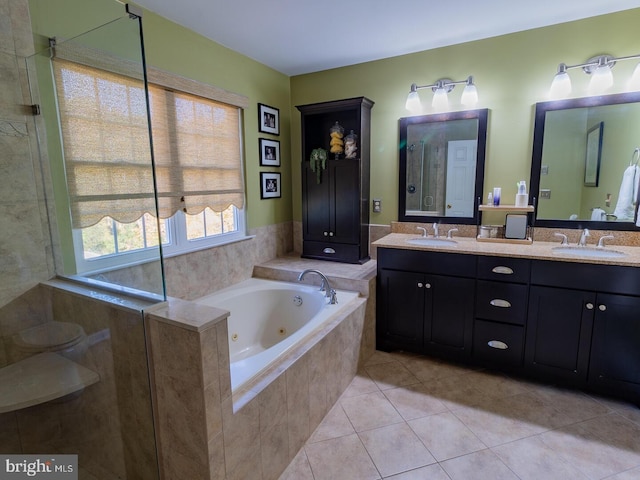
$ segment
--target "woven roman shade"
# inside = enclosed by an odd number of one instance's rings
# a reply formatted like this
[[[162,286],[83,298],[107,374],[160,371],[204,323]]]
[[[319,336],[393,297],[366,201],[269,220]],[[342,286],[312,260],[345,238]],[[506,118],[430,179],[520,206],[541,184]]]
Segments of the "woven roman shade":
[[[132,77],[57,58],[53,63],[59,109],[68,189],[73,228],[84,228],[95,224],[107,215],[120,223],[134,222],[146,213],[155,214],[154,184],[143,83]],[[149,92],[159,216],[163,218],[172,217],[179,209],[194,215],[208,207],[219,212],[233,205],[242,209],[244,202],[244,191],[240,134],[241,108],[235,106],[150,83]]]

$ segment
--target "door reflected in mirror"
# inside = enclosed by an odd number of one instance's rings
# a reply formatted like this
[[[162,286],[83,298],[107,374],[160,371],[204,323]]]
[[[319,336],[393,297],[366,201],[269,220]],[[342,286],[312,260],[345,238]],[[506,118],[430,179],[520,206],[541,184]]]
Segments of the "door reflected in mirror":
[[[400,118],[400,137],[399,220],[420,222],[437,221],[448,223],[472,224],[476,222],[477,214],[477,199],[481,194],[483,181],[488,109]]]
[[[638,186],[640,182],[640,167],[637,150],[640,146],[640,93],[619,94],[536,104],[536,113],[531,178],[531,192],[537,196],[536,226],[572,228],[595,228],[619,230],[633,230],[638,200]]]

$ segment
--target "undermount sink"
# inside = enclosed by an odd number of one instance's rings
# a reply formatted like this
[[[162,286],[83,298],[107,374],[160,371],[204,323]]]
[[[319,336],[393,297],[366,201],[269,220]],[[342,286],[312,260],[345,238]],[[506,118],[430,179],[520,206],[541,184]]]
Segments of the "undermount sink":
[[[559,255],[577,256],[581,257],[598,258],[620,258],[626,256],[625,253],[613,250],[602,248],[584,247],[574,246],[576,247],[566,246],[561,246],[552,248],[553,253]]]
[[[407,240],[407,243],[414,245],[429,246],[454,246],[458,243],[455,240],[443,238],[436,238],[420,237],[418,238],[414,238]]]

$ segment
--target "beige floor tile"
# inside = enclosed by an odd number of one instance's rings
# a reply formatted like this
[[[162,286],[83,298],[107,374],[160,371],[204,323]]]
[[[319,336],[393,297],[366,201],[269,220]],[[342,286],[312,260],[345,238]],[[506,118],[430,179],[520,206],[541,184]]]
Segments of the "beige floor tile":
[[[406,423],[401,423],[362,432],[359,436],[381,475],[384,477],[388,476],[431,464],[436,462],[435,458],[428,451],[420,440]]]
[[[414,420],[408,422],[410,427],[422,441],[436,459],[441,461],[480,450],[486,449],[486,447],[471,430],[468,429],[456,416],[449,412],[429,416]]]
[[[381,392],[375,392],[367,394],[343,399],[340,402],[344,410],[356,431],[358,432],[402,422],[403,419],[393,406]]]
[[[525,384],[502,374],[484,371],[476,371],[464,374],[459,380],[466,383],[490,397],[505,397],[525,393],[529,391]]]
[[[518,480],[518,478],[492,451],[487,449],[451,459],[440,464],[452,480],[471,480],[475,479],[482,480]]]
[[[424,384],[417,384],[382,391],[406,421],[434,414],[449,411],[444,403],[439,399],[430,395]]]
[[[373,355],[365,362],[365,366],[368,366],[380,364],[396,361],[396,359],[394,355],[390,353],[386,352],[379,351],[375,351]]]
[[[570,463],[575,466],[591,479],[601,479],[630,469],[640,465],[640,455],[606,444],[596,435],[578,424],[547,432],[539,436],[543,442]]]
[[[395,475],[384,478],[391,480],[451,480],[449,476],[445,472],[438,463]]]
[[[379,479],[380,475],[374,465],[357,435],[353,434],[348,436],[310,444],[305,447],[306,454],[315,480],[360,480]]]
[[[545,444],[539,436],[534,436],[492,448],[492,451],[522,480],[586,480],[587,478],[582,472],[568,462],[552,449]]]
[[[566,418],[567,424],[574,423],[610,413],[611,409],[605,405],[578,391],[562,389],[546,386],[540,386],[532,390],[534,395],[560,412]]]
[[[313,474],[304,449],[301,449],[279,478],[279,480],[314,480]]]
[[[423,382],[429,394],[443,402],[449,410],[455,410],[459,408],[467,407],[486,403],[490,404],[495,400],[491,397],[464,381],[465,374],[458,374],[451,377],[441,378],[426,382]]]
[[[640,479],[640,467],[627,471],[619,474],[618,474],[607,479],[608,480],[635,480]]]
[[[599,417],[582,422],[579,425],[599,438],[606,444],[619,449],[628,451],[629,453],[640,454],[640,426],[617,413],[613,413],[608,415]]]
[[[403,364],[397,361],[387,363],[367,366],[364,368],[379,389],[383,390],[405,385],[409,385],[419,383],[419,381]]]
[[[441,378],[445,378],[468,373],[473,369],[452,363],[443,362],[433,358],[421,356],[423,357],[413,357],[402,360],[400,360],[419,380],[424,382]]]
[[[593,396],[594,400],[631,421],[639,425],[640,425],[640,407],[632,403],[621,401],[621,400],[606,398],[598,396]]]
[[[345,391],[341,397],[344,398],[351,397],[368,393],[379,391],[379,389],[376,384],[366,372],[358,372],[349,386]]]
[[[307,443],[313,443],[333,438],[341,437],[355,433],[355,431],[352,425],[344,411],[340,403],[337,403],[325,417],[310,437]]]

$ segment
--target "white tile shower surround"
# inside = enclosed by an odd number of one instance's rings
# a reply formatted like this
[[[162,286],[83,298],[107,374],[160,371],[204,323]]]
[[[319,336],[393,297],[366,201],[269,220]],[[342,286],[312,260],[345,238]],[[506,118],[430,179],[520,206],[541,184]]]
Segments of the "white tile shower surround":
[[[626,403],[509,377],[498,373],[472,369],[416,355],[376,352],[365,365],[283,474],[279,480],[347,480],[388,478],[398,480],[576,480],[591,479],[640,480],[640,408]]]

